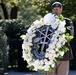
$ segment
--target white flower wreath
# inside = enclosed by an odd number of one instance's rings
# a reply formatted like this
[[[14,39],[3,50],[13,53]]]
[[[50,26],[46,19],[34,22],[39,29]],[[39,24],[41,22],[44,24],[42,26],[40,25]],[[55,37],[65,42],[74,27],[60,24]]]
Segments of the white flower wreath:
[[[33,22],[33,24],[27,31],[26,35],[23,35],[21,36],[23,40],[22,48],[23,50],[23,56],[21,57],[25,58],[23,59],[27,61],[28,65],[28,68],[29,66],[32,70],[39,71],[52,71],[54,69],[56,61],[58,61],[58,58],[62,57],[64,54],[68,49],[68,48],[64,46],[67,40],[66,39],[66,35],[65,34],[66,30],[65,25],[66,24],[64,19],[63,21],[61,20],[60,20],[58,16],[54,14],[50,13],[46,15],[45,14],[44,18],[43,18],[39,20],[35,20],[37,21]],[[51,26],[54,30],[55,28],[55,32],[51,39],[52,41],[49,45],[48,43],[48,48],[46,49],[45,56],[46,58],[41,60],[37,59],[35,59],[32,52],[33,40],[33,39],[36,35],[36,33],[35,33],[37,28],[39,28],[43,26],[46,26],[44,25]]]

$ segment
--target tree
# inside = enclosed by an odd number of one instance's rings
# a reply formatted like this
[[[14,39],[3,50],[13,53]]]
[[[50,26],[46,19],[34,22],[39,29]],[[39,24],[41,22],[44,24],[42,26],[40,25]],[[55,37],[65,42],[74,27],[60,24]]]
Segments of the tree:
[[[35,6],[37,6],[37,9],[40,11],[38,13],[44,16],[46,13],[51,12],[51,4],[56,1],[58,1],[62,3],[63,5],[63,14],[62,12],[63,15],[68,17],[72,19],[72,20],[76,20],[75,16],[76,18],[76,9],[75,4],[76,6],[76,0],[35,0],[37,1],[33,0],[32,0],[33,2],[31,3]]]
[[[76,2],[76,0],[61,0],[63,1],[59,0],[58,1],[62,2],[63,6],[63,12],[64,16],[66,16],[72,19],[72,20],[76,20],[76,11],[75,13],[76,9],[76,6],[75,8]]]
[[[76,18],[75,19],[76,15],[76,10],[75,12],[76,8],[75,6],[76,4],[76,0],[0,0],[1,1],[5,1],[8,6],[10,5],[17,6],[21,8],[25,8],[24,2],[25,4],[27,1],[27,5],[29,1],[31,3],[34,8],[35,6],[35,11],[36,9],[37,13],[43,16],[47,13],[51,11],[51,3],[55,1],[58,1],[62,3],[64,8],[63,7],[64,11],[63,9],[63,15],[68,17],[72,19],[73,20],[75,20]]]

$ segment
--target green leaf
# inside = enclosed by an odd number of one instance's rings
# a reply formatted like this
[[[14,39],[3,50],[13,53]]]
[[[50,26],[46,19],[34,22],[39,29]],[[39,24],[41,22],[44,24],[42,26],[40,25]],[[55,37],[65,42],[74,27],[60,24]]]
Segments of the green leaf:
[[[28,68],[33,71],[34,70],[34,66],[31,66],[27,65],[27,69]]]
[[[64,21],[64,17],[61,15],[60,14],[59,19],[62,21]]]
[[[50,67],[49,71],[52,72],[56,69],[54,68]]]
[[[20,38],[23,38],[24,36],[25,35],[21,35]]]
[[[28,2],[28,0],[25,0],[25,2]]]
[[[72,36],[68,33],[66,33],[66,37],[64,38],[66,38],[66,42],[68,42],[75,37]]]
[[[67,51],[69,50],[66,46],[62,46],[60,49],[60,51],[68,52]]]
[[[70,40],[71,39],[75,38],[73,36],[69,36]]]
[[[47,73],[43,70],[38,70],[39,73]]]
[[[1,2],[1,0],[0,0],[0,4]]]

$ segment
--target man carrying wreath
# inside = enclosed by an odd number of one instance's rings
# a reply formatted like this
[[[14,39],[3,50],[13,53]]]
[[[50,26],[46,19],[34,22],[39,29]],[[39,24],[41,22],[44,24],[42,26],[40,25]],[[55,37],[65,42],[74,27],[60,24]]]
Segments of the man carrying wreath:
[[[74,31],[73,24],[71,20],[67,18],[66,18],[61,15],[63,7],[61,3],[59,2],[54,2],[51,7],[52,9],[52,13],[49,13],[39,20],[34,21],[30,28],[27,31],[26,35],[23,35],[21,36],[24,41],[23,40],[22,49],[23,49],[22,56],[24,59],[25,60],[27,61],[28,65],[27,67],[31,70],[40,72],[44,72],[45,73],[46,71],[46,75],[68,75],[69,71],[69,59],[70,61],[73,57],[72,52],[70,45],[70,42],[72,38],[73,40]]]
[[[64,45],[70,49],[66,52],[65,53],[63,57],[63,58],[60,59],[58,63],[59,64],[56,64],[55,70],[52,72],[46,72],[46,75],[68,75],[69,71],[69,59],[70,61],[73,57],[72,50],[70,44],[70,41]],[[66,18],[61,15],[63,8],[62,4],[59,2],[54,2],[51,7],[52,11],[52,13],[53,13],[59,16],[59,17],[63,17],[61,19],[63,20],[64,19],[66,23],[65,28],[66,26],[66,33],[68,33],[73,36],[74,36],[74,29],[72,21],[70,19]],[[45,14],[45,16],[46,16],[46,15]]]

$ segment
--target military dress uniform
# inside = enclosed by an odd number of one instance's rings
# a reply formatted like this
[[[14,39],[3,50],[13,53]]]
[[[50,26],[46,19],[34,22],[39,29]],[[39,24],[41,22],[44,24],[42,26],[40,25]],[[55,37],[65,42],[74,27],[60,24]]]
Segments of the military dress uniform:
[[[60,59],[58,63],[59,64],[56,64],[54,72],[46,72],[46,75],[68,75],[69,71],[69,60],[73,59],[73,55],[72,50],[70,45],[70,41],[64,45],[67,47],[68,47],[69,50],[64,54],[63,58]],[[66,33],[68,33],[73,36],[74,36],[74,29],[72,21],[69,19],[64,17],[65,22],[66,20],[66,26],[65,24],[66,29]],[[62,4],[59,2],[54,2],[51,7],[51,9],[52,9],[56,7],[63,8]],[[54,13],[55,13],[55,12],[54,11]]]
[[[64,55],[62,59],[61,58],[58,64],[56,64],[55,71],[53,72],[46,72],[46,75],[68,75],[69,71],[69,60],[73,59],[73,55],[72,50],[70,44],[70,40],[69,42],[65,44],[69,49]],[[65,18],[66,23],[65,28],[66,26],[66,33],[68,33],[73,36],[74,36],[74,29],[73,24],[71,20],[67,18]]]

